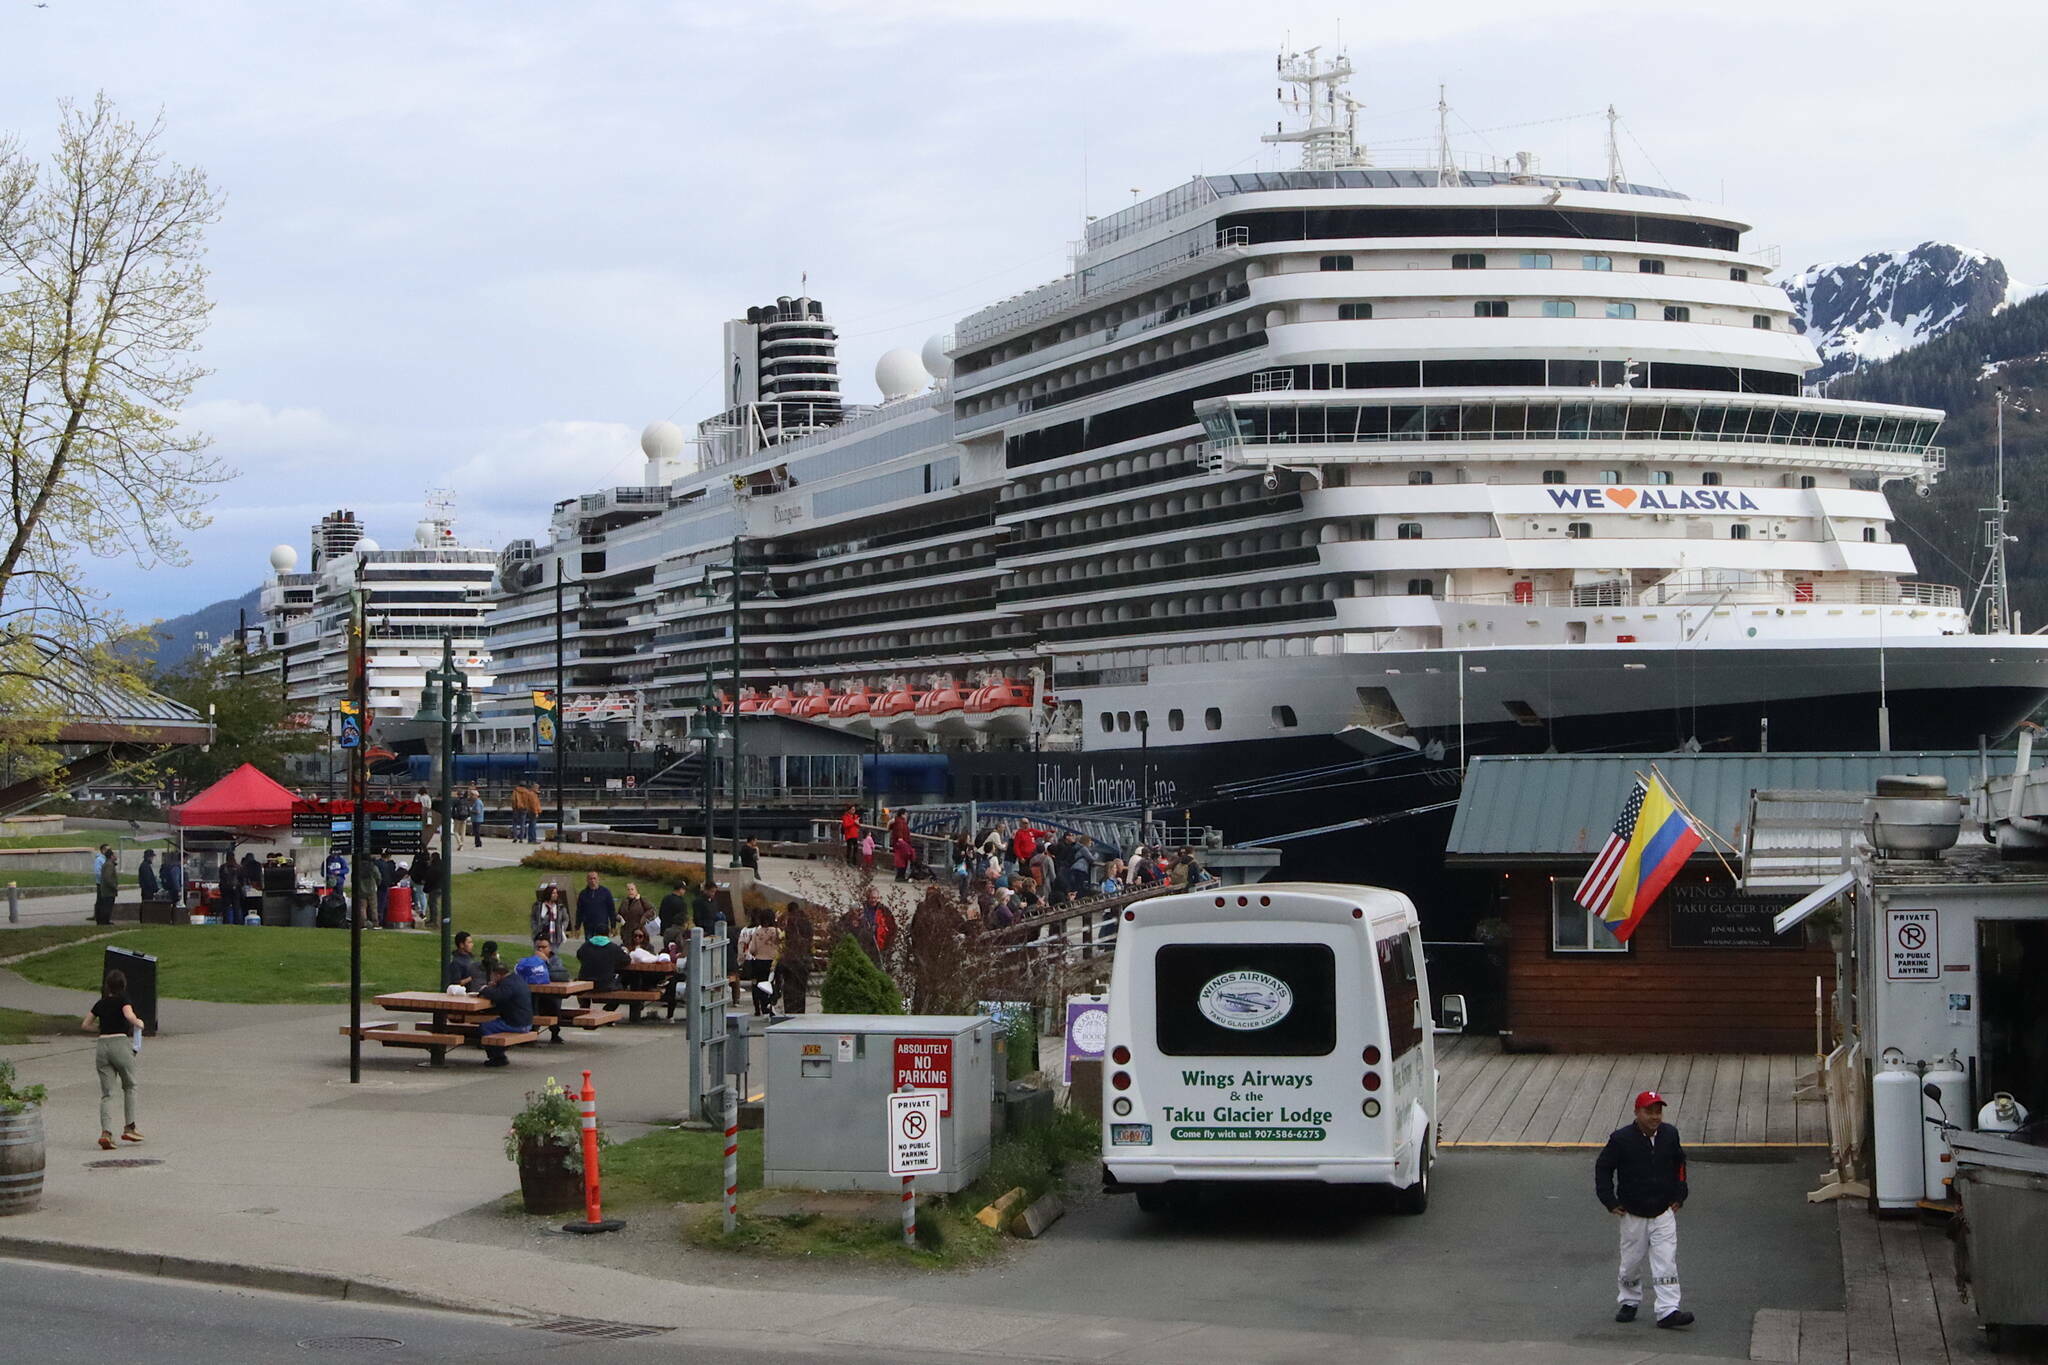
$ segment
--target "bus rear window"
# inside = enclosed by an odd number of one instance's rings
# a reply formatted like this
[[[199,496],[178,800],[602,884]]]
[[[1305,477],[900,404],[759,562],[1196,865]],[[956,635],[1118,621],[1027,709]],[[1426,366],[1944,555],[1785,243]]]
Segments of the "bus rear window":
[[[1336,1036],[1335,964],[1332,949],[1326,944],[1246,944],[1192,943],[1159,947],[1154,960],[1155,1032],[1159,1051],[1168,1056],[1322,1056],[1334,1051]]]

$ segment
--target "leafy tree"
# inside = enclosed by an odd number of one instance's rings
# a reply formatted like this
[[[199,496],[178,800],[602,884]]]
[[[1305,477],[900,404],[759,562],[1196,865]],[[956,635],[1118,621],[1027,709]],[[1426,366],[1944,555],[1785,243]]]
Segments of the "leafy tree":
[[[194,708],[203,717],[211,716],[217,734],[206,752],[192,746],[175,751],[161,761],[163,766],[194,786],[204,786],[248,762],[273,777],[281,776],[287,756],[317,752],[326,744],[325,732],[308,730],[296,722],[281,693],[274,654],[254,652],[244,656],[231,649],[215,653],[194,653],[177,669],[155,682],[161,692]]]
[[[118,648],[126,628],[86,584],[78,556],[133,559],[147,566],[185,562],[179,534],[204,525],[212,487],[231,473],[206,453],[207,438],[180,424],[178,410],[204,372],[191,362],[211,307],[205,294],[204,233],[218,215],[218,200],[202,172],[170,163],[161,144],[162,123],[130,124],[102,94],[86,106],[61,103],[56,151],[41,165],[10,135],[0,134],[0,718],[0,747],[17,773],[56,761],[47,746],[53,721],[91,681],[134,682]],[[51,670],[52,657],[84,668]]]
[[[821,987],[821,1009],[827,1013],[900,1015],[905,1013],[901,995],[895,984],[874,962],[855,935],[847,934],[842,936],[832,951]]]

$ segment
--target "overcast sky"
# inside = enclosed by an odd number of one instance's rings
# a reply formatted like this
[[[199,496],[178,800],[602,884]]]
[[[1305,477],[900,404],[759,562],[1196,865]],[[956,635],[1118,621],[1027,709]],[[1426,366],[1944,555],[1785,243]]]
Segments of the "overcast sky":
[[[184,568],[152,572],[101,562],[94,577],[133,619],[172,615],[255,586],[273,543],[299,544],[322,511],[353,507],[387,544],[407,537],[428,487],[453,488],[464,535],[486,545],[541,532],[554,499],[639,478],[638,429],[661,416],[689,425],[715,405],[720,322],[808,282],[840,327],[848,398],[871,402],[873,360],[890,346],[916,346],[968,310],[1061,274],[1082,213],[1106,213],[1200,173],[1292,164],[1256,140],[1276,120],[1272,58],[1282,43],[1347,45],[1378,165],[1412,164],[1431,143],[1437,82],[1447,83],[1456,147],[1476,155],[1535,150],[1547,171],[1603,174],[1601,106],[1619,107],[1628,175],[1738,207],[1790,267],[1938,238],[1999,254],[2020,280],[2048,281],[2040,4],[1981,3],[1936,15],[1923,4],[1577,3],[1567,0],[1360,6],[1184,0],[780,0],[776,4],[371,0],[309,5],[263,0],[0,0],[0,126],[47,150],[58,100],[104,89],[133,116],[164,112],[172,155],[205,168],[228,196],[211,257],[216,311],[203,358],[213,371],[188,413],[239,470]]]

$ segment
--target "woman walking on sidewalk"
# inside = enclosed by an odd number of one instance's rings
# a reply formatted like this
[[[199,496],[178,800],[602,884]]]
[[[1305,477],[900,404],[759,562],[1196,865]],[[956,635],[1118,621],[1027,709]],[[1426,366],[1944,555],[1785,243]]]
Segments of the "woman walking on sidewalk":
[[[95,1060],[101,1095],[99,1148],[115,1150],[111,1119],[114,1090],[117,1082],[122,1094],[124,1124],[120,1140],[137,1144],[144,1140],[136,1125],[136,1069],[143,1023],[128,1000],[125,973],[115,969],[105,974],[102,995],[82,1021],[83,1030],[98,1032]]]

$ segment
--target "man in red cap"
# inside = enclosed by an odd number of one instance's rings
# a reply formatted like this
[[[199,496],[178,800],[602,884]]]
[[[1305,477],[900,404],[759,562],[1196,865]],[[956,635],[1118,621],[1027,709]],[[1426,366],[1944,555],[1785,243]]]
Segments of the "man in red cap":
[[[1692,1325],[1695,1315],[1681,1309],[1677,1261],[1676,1214],[1688,1197],[1686,1162],[1677,1129],[1662,1122],[1665,1099],[1655,1091],[1643,1091],[1634,1098],[1634,1122],[1612,1132],[1595,1165],[1596,1194],[1602,1205],[1620,1220],[1617,1323],[1635,1321],[1642,1299],[1640,1265],[1647,1255],[1654,1288],[1656,1321],[1659,1328],[1676,1329]]]

